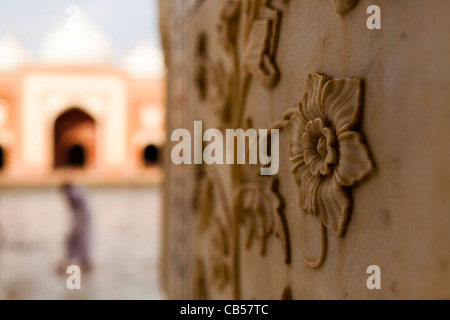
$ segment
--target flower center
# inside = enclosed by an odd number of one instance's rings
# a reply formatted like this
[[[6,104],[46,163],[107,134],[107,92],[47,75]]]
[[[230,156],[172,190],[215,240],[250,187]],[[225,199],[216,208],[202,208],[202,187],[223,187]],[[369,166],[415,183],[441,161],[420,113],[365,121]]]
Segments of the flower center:
[[[304,152],[304,159],[306,164],[309,165],[311,173],[316,176],[321,175],[326,176],[332,173],[334,164],[336,164],[338,159],[338,153],[335,146],[336,138],[333,128],[326,126],[326,120],[321,119],[317,119],[309,122],[306,126],[305,134],[302,137],[302,144]]]
[[[321,155],[322,159],[326,159],[328,153],[327,148],[327,139],[323,136],[321,136],[318,141],[317,150],[320,155]]]

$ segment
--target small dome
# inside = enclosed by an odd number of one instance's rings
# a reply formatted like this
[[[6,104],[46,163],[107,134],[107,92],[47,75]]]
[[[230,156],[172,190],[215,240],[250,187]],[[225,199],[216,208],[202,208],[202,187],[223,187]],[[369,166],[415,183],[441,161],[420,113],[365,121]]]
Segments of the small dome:
[[[127,53],[124,59],[124,66],[126,71],[132,76],[138,78],[161,78],[164,74],[164,67],[163,56],[160,50],[153,46],[149,41],[143,41],[139,43]]]
[[[71,23],[67,21],[58,26],[45,37],[42,43],[40,51],[40,59],[42,63],[53,65],[105,65],[111,63],[112,51],[111,45],[104,34],[84,15],[80,14],[79,19],[76,23]]]
[[[26,49],[22,44],[16,35],[12,34],[6,34],[0,38],[0,72],[4,73],[8,73],[15,72],[23,66],[29,63],[30,59],[30,55]]]

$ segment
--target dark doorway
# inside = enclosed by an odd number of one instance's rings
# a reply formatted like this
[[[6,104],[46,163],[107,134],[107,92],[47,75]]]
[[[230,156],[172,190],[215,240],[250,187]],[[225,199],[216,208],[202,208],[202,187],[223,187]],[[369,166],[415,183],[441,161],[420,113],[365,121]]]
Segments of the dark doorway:
[[[144,150],[143,154],[143,158],[145,166],[152,166],[158,164],[158,155],[159,151],[157,147],[153,145],[148,145]]]
[[[2,171],[4,169],[5,165],[5,152],[2,146],[0,146],[0,171]]]
[[[95,162],[96,136],[95,129],[95,122],[93,118],[79,108],[72,108],[60,115],[55,121],[54,134],[54,164],[55,168],[61,168],[68,167],[81,168],[93,166]]]
[[[85,150],[83,146],[79,145],[75,145],[69,149],[68,156],[68,162],[69,166],[74,167],[85,167],[86,163],[86,159]]]

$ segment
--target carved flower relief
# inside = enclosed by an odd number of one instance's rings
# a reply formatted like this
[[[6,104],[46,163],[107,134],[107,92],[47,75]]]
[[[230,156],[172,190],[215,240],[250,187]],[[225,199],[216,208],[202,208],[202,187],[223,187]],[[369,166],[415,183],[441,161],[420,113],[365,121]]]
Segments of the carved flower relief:
[[[281,18],[281,13],[265,4],[258,8],[257,18],[252,22],[244,51],[244,69],[251,74],[261,83],[266,87],[270,88],[276,85],[279,79],[279,72],[274,61],[274,59],[278,42],[279,26]],[[255,9],[250,9],[251,13]]]
[[[290,246],[288,229],[286,220],[283,209],[282,200],[277,190],[278,180],[264,177],[265,178],[258,178],[256,181],[243,186],[238,192],[236,199],[236,207],[241,224],[245,225],[247,229],[246,244],[247,249],[251,248],[254,241],[259,239],[260,247],[260,252],[263,257],[266,253],[267,241],[269,237],[273,235],[280,239],[284,254],[286,263],[290,264]]]
[[[352,130],[358,123],[360,112],[362,96],[362,86],[361,81],[352,79],[330,79],[322,75],[314,74],[308,77],[306,93],[303,99],[299,104],[288,125],[290,132],[290,156],[294,166],[292,170],[299,188],[300,204],[303,209],[319,218],[323,224],[339,236],[343,236],[350,207],[350,199],[346,188],[351,187],[369,175],[373,168],[367,148],[360,133]]]
[[[346,13],[352,9],[354,7],[355,7],[359,0],[334,0],[336,8],[336,11],[337,13],[342,15]]]

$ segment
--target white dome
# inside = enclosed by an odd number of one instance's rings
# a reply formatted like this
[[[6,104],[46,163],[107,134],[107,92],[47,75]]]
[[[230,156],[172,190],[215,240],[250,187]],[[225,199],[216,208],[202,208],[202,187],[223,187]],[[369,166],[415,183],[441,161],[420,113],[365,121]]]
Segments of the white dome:
[[[153,46],[150,42],[146,41],[142,41],[129,51],[126,55],[124,59],[124,66],[126,71],[132,76],[138,78],[158,78],[164,76],[164,67],[163,56],[160,50]]]
[[[103,65],[111,63],[112,51],[111,46],[105,35],[84,15],[80,15],[79,19],[76,24],[72,24],[67,21],[58,26],[45,37],[42,43],[40,51],[40,58],[42,63],[53,65]]]
[[[12,34],[6,34],[0,38],[0,72],[7,73],[13,72],[30,62],[30,55],[26,49],[22,44],[16,35]]]

